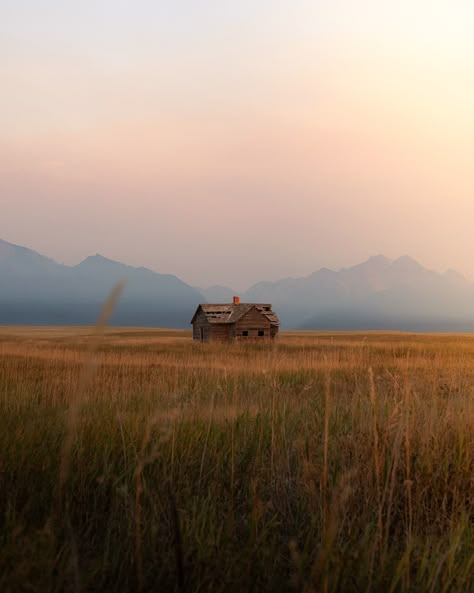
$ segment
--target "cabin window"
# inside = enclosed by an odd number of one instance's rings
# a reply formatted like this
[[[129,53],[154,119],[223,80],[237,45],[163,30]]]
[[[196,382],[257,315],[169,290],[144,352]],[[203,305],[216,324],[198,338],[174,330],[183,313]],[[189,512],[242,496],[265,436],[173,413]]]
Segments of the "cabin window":
[[[243,330],[242,332],[242,336],[244,337],[248,337],[248,330]]]
[[[263,330],[258,330],[258,335],[259,337],[263,337],[265,335],[265,331]]]

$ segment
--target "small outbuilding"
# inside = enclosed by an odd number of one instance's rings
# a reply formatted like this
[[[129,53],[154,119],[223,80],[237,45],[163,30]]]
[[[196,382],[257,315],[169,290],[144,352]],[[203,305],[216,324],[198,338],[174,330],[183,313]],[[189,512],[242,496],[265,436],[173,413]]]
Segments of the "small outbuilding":
[[[200,342],[219,341],[248,340],[262,341],[274,339],[278,334],[280,322],[277,316],[272,310],[271,304],[240,303],[239,297],[234,297],[232,304],[199,304],[191,322],[193,326],[193,339]]]

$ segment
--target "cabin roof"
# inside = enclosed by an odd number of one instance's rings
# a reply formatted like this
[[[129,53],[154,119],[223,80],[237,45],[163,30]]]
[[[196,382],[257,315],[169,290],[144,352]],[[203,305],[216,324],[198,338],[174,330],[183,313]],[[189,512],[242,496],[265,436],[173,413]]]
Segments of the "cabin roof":
[[[240,319],[253,308],[255,308],[264,315],[271,324],[278,327],[280,323],[277,316],[272,310],[272,306],[269,304],[245,303],[239,304],[200,304],[197,309],[191,321],[193,323],[198,312],[202,310],[205,315],[208,322],[216,324],[231,324],[236,322]]]

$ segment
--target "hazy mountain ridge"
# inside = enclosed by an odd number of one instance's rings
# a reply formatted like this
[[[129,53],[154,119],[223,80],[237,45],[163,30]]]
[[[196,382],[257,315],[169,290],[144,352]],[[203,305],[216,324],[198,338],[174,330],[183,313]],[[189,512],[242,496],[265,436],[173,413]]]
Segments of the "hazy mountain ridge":
[[[459,331],[464,323],[466,331],[474,329],[474,286],[458,273],[451,270],[443,274],[426,269],[412,258],[405,256],[393,260],[380,256],[375,256],[362,263],[352,267],[334,271],[324,268],[306,277],[259,283],[250,288],[245,295],[245,300],[259,300],[271,302],[289,327],[298,327],[304,329],[399,329],[427,331],[431,328]]]
[[[125,288],[112,319],[113,324],[128,325],[187,327],[195,307],[203,299],[200,293],[173,275],[157,273],[143,267],[137,268],[97,255],[88,257],[76,266],[66,266],[44,257],[32,250],[0,241],[0,324],[94,324],[102,305],[113,286],[120,280],[126,280]]]
[[[408,255],[392,260],[378,254],[360,264],[337,271],[324,268],[304,277],[258,282],[240,295],[242,301],[272,303],[281,320],[283,328],[364,330],[369,329],[387,329],[417,331],[474,331],[474,286],[455,270],[449,270],[442,274],[426,269]],[[121,279],[126,279],[126,286],[112,321],[116,325],[187,327],[198,302],[231,302],[232,296],[239,293],[228,287],[217,285],[204,289],[193,288],[174,275],[157,273],[144,267],[134,267],[98,255],[90,256],[75,266],[66,266],[29,249],[0,240],[0,324],[93,324],[102,304],[113,286]]]

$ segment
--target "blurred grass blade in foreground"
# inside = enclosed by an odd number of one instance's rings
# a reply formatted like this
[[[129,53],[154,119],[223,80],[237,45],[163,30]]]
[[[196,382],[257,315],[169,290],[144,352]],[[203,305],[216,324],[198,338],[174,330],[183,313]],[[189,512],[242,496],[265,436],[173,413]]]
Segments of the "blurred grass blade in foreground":
[[[59,476],[59,488],[58,493],[59,503],[61,503],[63,487],[68,478],[70,470],[72,454],[72,449],[81,403],[88,388],[96,372],[98,365],[96,354],[97,349],[104,334],[104,330],[116,307],[125,286],[125,281],[123,280],[115,285],[103,306],[95,327],[94,339],[90,343],[89,354],[90,358],[84,365],[79,382],[77,391],[72,396],[66,418],[65,434],[62,446]]]

